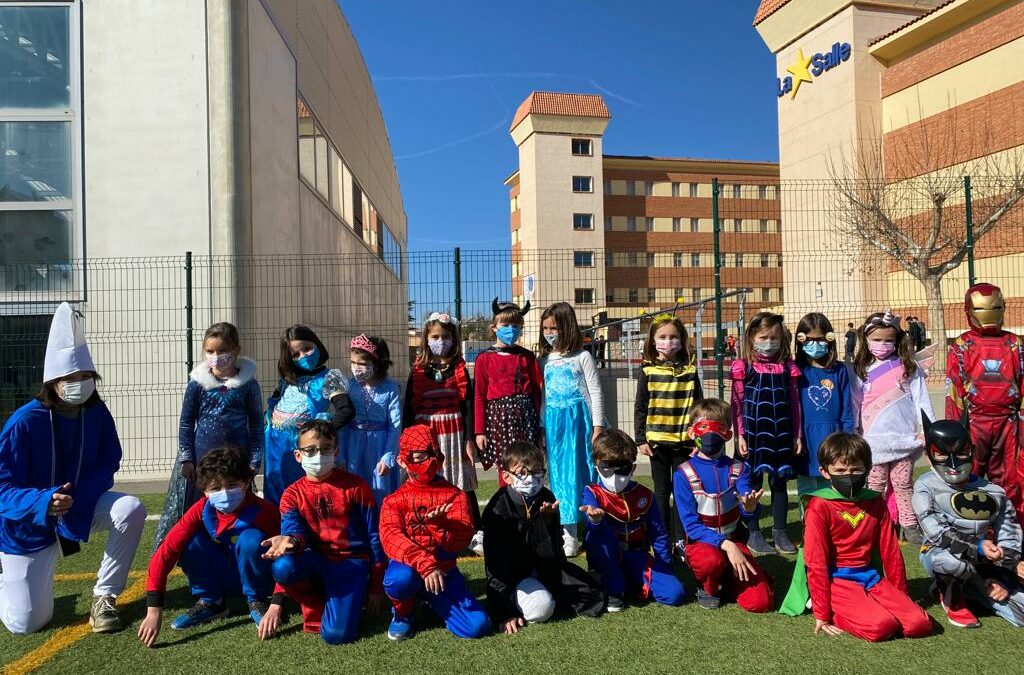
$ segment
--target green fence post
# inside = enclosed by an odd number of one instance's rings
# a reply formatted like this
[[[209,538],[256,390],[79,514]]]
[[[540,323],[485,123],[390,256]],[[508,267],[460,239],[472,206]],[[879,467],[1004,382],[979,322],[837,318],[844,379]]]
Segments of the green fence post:
[[[461,267],[461,251],[460,247],[455,247],[453,259],[454,267],[454,287],[455,317],[461,324],[462,320],[462,290]]]
[[[186,364],[188,373],[192,372],[194,365],[194,352],[193,337],[194,333],[193,316],[193,276],[192,253],[190,250],[185,253],[185,301],[186,335]]]
[[[973,286],[976,282],[975,271],[975,249],[973,218],[971,175],[965,175],[964,180],[965,202],[966,236],[966,246],[968,266],[969,286]]]
[[[715,336],[714,345],[717,370],[718,392],[718,399],[724,399],[724,354],[722,337],[721,276],[720,232],[719,203],[719,187],[717,178],[712,178],[713,251],[714,259],[715,324]]]

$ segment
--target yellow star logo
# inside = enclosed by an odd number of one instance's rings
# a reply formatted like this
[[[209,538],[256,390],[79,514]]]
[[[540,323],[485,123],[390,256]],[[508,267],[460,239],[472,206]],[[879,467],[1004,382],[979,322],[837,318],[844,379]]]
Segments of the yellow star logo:
[[[850,524],[852,528],[856,529],[860,522],[865,518],[865,514],[863,511],[859,512],[855,515],[852,515],[844,510],[840,515],[845,520]]]
[[[797,62],[785,69],[793,76],[793,86],[791,95],[791,99],[795,97],[799,89],[802,82],[812,83],[813,79],[808,69],[813,58],[805,58],[801,47],[798,51]]]

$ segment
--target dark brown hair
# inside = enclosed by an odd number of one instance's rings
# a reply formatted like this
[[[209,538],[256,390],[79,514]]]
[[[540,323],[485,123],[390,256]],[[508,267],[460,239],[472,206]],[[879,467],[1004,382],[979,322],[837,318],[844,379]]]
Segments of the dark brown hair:
[[[654,363],[661,358],[657,351],[654,337],[657,330],[668,324],[674,325],[680,334],[681,342],[681,347],[675,358],[679,362],[689,366],[691,358],[689,352],[689,337],[684,325],[677,316],[656,316],[649,327],[648,335],[643,345],[643,360]]]
[[[231,480],[238,480],[247,483],[253,476],[247,453],[237,446],[229,445],[213,449],[201,459],[197,468],[196,486],[203,491],[220,486]]]
[[[414,365],[417,367],[424,368],[429,364],[431,355],[427,339],[427,335],[433,327],[439,326],[450,333],[453,344],[449,353],[444,355],[452,361],[456,361],[463,356],[462,347],[462,342],[460,329],[457,324],[444,322],[435,319],[426,321],[423,327],[421,338],[421,346]]]
[[[228,322],[219,322],[210,326],[204,333],[203,342],[204,348],[207,340],[212,339],[221,339],[226,343],[229,350],[236,351],[240,351],[240,341],[237,329],[234,325]]]
[[[830,369],[838,360],[838,350],[833,326],[827,317],[823,313],[813,312],[804,316],[799,322],[796,329],[798,343],[795,347],[795,362],[801,369],[810,366],[810,358],[805,354],[799,341],[799,336],[819,329],[826,336],[831,333],[833,340],[827,341],[828,351],[822,366]]]
[[[513,467],[518,465],[537,470],[543,470],[545,467],[545,455],[543,451],[535,445],[526,441],[515,441],[504,452],[499,461],[502,470],[509,471]]]
[[[857,331],[857,347],[853,362],[854,373],[863,381],[867,379],[867,370],[875,358],[868,349],[868,336],[877,329],[891,327],[896,329],[896,353],[901,360],[904,372],[903,379],[908,380],[917,372],[918,365],[913,353],[909,334],[900,327],[896,326],[887,326],[881,323],[881,319],[886,315],[882,312],[877,312],[870,315]]]
[[[551,353],[554,349],[544,337],[542,324],[545,319],[553,318],[557,327],[558,335],[557,345],[559,352],[566,354],[572,354],[581,350],[583,346],[583,337],[578,324],[575,311],[572,306],[564,302],[559,302],[553,304],[544,311],[541,317],[541,323],[539,343],[539,356],[545,356]]]
[[[817,454],[819,465],[827,472],[829,467],[839,462],[843,462],[849,465],[853,464],[862,463],[867,470],[871,470],[871,450],[869,445],[863,437],[857,434],[839,431],[831,434],[824,439],[820,445]]]
[[[327,439],[337,441],[337,431],[332,423],[328,420],[318,419],[314,418],[303,422],[298,425],[298,433],[296,437],[296,444],[301,436],[306,433],[312,433],[317,438]]]
[[[284,331],[280,341],[280,354],[278,364],[278,370],[281,377],[289,384],[297,385],[298,369],[292,358],[289,343],[293,341],[305,341],[313,343],[319,351],[320,357],[318,362],[314,369],[318,369],[329,360],[329,352],[314,331],[304,324],[295,324]]]
[[[754,343],[754,336],[762,330],[780,327],[780,348],[775,362],[784,363],[791,358],[791,336],[784,323],[784,316],[769,312],[759,312],[752,318],[745,331],[744,338],[744,360],[749,362],[755,356]]]
[[[732,424],[732,417],[730,404],[720,399],[714,398],[708,398],[694,403],[691,409],[689,418],[691,422],[695,422],[701,419],[706,419],[716,422],[730,428]]]
[[[593,444],[592,456],[595,464],[599,462],[636,462],[638,452],[635,441],[624,431],[612,428],[604,431]]]
[[[389,348],[385,339],[377,336],[368,336],[368,340],[377,348],[377,354],[375,355],[365,350],[356,348],[351,348],[349,352],[363,355],[370,359],[375,365],[375,371],[371,379],[376,378],[382,379],[387,377],[390,368],[392,364]]]
[[[56,378],[43,384],[35,396],[42,404],[46,409],[53,409],[63,401],[57,393],[56,388],[56,384],[62,378]],[[82,407],[89,406],[102,401],[97,389],[93,393],[88,400],[83,403]],[[98,382],[103,378],[95,371],[84,371],[92,373],[92,379]]]

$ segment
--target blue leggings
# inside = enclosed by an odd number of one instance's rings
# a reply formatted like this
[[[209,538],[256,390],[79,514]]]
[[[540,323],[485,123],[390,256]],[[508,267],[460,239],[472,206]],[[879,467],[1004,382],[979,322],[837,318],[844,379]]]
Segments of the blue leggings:
[[[409,617],[415,606],[416,599],[424,600],[435,614],[444,621],[446,626],[456,637],[468,639],[480,638],[489,633],[492,627],[487,612],[469,590],[464,577],[458,569],[453,569],[444,576],[444,590],[438,595],[434,595],[425,589],[422,577],[411,567],[396,561],[390,561],[384,576],[384,590],[395,606],[396,616]]]
[[[181,566],[188,579],[192,594],[201,600],[216,603],[229,596],[243,595],[247,600],[266,599],[272,595],[274,584],[270,561],[263,559],[260,544],[267,536],[255,527],[241,531],[233,546],[226,546],[212,540],[205,531],[197,533],[189,542],[180,559]]]
[[[330,561],[318,553],[307,550],[297,554],[289,554],[277,559],[273,564],[273,576],[280,584],[287,586],[308,582],[324,593],[324,606],[320,628],[322,640],[333,645],[351,643],[359,638],[359,619],[366,597],[370,571],[370,562],[364,559],[349,559]]]
[[[609,596],[623,598],[628,591],[640,591],[645,598],[651,597],[659,604],[675,606],[682,604],[685,596],[684,586],[673,572],[670,566],[641,550],[622,550],[614,533],[608,528],[593,528],[588,532],[586,540],[586,553],[589,567],[600,574],[604,588]]]

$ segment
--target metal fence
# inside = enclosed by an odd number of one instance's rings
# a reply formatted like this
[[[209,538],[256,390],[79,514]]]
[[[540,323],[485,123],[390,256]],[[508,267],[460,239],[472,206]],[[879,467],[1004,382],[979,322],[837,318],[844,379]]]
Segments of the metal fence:
[[[840,336],[848,322],[859,324],[868,313],[894,306],[902,316],[915,315],[924,320],[932,339],[938,339],[937,316],[950,336],[966,327],[961,306],[971,267],[978,278],[1002,284],[1010,301],[1007,324],[1019,331],[1024,325],[1024,287],[1019,265],[1024,255],[1024,221],[1019,203],[1007,204],[1022,181],[975,177],[967,192],[961,179],[938,199],[926,181],[908,181],[878,189],[865,181],[850,185],[849,196],[835,182],[782,183],[775,203],[755,186],[719,186],[710,204],[658,197],[630,197],[613,208],[636,210],[635,229],[605,232],[606,247],[529,250],[519,244],[503,250],[451,250],[409,253],[386,262],[377,254],[227,257],[188,255],[40,263],[12,262],[0,251],[0,411],[4,419],[38,389],[50,317],[59,301],[73,301],[85,314],[88,337],[103,380],[101,391],[117,419],[125,450],[124,475],[164,474],[175,457],[178,412],[190,366],[201,358],[201,337],[207,325],[224,319],[239,326],[244,354],[256,359],[265,394],[275,387],[280,332],[297,321],[312,325],[328,347],[334,367],[346,368],[348,339],[361,332],[380,335],[389,342],[396,362],[391,376],[404,383],[422,321],[431,311],[447,311],[461,318],[470,360],[493,339],[488,329],[492,298],[522,298],[532,286],[535,311],[529,314],[523,345],[538,343],[541,308],[559,300],[572,303],[589,338],[605,338],[602,375],[610,423],[631,430],[635,370],[650,315],[676,311],[690,332],[692,345],[700,356],[706,391],[713,395],[727,386],[730,335],[741,351],[744,322],[761,309],[784,312],[791,328],[805,311],[820,311],[831,317]],[[934,291],[908,271],[907,259],[921,258],[926,243],[925,269],[953,263]],[[878,223],[888,223],[898,231],[887,233]]]

